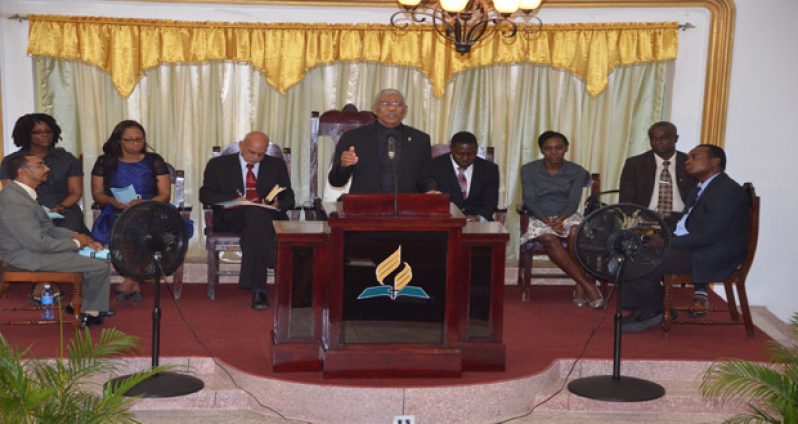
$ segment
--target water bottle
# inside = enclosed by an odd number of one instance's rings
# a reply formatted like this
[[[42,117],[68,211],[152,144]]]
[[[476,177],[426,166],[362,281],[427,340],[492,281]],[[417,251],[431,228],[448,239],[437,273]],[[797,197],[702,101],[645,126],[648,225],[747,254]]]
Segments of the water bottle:
[[[50,284],[46,283],[43,290],[41,294],[41,304],[43,308],[41,318],[46,321],[52,321],[54,318],[54,311],[52,308],[54,304],[54,293]]]
[[[183,170],[176,170],[175,175],[175,202],[174,204],[178,207],[183,207],[185,203],[185,190],[184,185],[185,175]]]

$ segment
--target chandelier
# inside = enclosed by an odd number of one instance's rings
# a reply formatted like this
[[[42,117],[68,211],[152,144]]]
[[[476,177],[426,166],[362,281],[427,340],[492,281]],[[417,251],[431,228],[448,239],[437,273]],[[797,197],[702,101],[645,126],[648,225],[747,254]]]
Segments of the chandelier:
[[[397,28],[405,28],[409,24],[406,20],[421,23],[430,20],[437,33],[445,39],[452,42],[457,52],[463,55],[469,52],[474,44],[496,32],[508,38],[516,35],[519,31],[519,25],[535,21],[536,25],[535,30],[539,30],[542,23],[540,19],[534,16],[543,0],[397,0],[403,9],[391,15],[391,25]],[[527,27],[522,26],[521,31],[525,34],[533,32]],[[520,9],[521,13],[516,14]]]

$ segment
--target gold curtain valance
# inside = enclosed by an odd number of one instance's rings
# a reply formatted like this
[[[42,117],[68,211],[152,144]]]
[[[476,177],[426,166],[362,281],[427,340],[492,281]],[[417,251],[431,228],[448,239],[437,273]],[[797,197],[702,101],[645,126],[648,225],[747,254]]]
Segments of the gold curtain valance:
[[[677,23],[588,24],[544,25],[542,31],[528,36],[519,35],[509,40],[497,34],[476,46],[469,55],[461,56],[428,26],[416,25],[400,31],[388,25],[356,24],[280,24],[228,23],[31,15],[28,53],[37,56],[80,61],[95,65],[109,73],[116,88],[124,96],[128,96],[145,70],[166,63],[195,63],[224,60],[248,63],[262,72],[269,84],[282,92],[303,79],[305,73],[316,66],[339,61],[366,61],[417,68],[431,80],[436,97],[443,94],[445,85],[460,71],[481,66],[526,62],[553,66],[571,71],[586,83],[587,91],[594,96],[606,88],[610,72],[617,66],[675,59],[678,45]]]

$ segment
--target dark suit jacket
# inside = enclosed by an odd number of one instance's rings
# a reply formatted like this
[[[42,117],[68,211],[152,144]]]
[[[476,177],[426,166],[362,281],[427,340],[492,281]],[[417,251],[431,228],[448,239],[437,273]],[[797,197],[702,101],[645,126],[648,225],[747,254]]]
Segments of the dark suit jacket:
[[[478,215],[492,221],[493,212],[497,209],[499,190],[499,173],[498,166],[484,159],[476,158],[473,164],[472,178],[467,199],[463,199],[456,173],[452,165],[451,153],[436,157],[432,161],[432,174],[440,191],[449,194],[451,201],[456,205],[467,215]]]
[[[213,205],[217,203],[234,199],[241,196],[245,191],[242,172],[239,160],[239,154],[230,154],[213,158],[207,163],[204,173],[202,186],[200,190],[200,201],[205,204]],[[276,184],[287,189],[277,195],[281,217],[285,218],[285,212],[293,207],[295,202],[294,195],[286,165],[283,160],[269,156],[265,156],[260,162],[256,188],[260,197],[265,197]],[[214,205],[214,221],[222,208]]]
[[[381,193],[381,171],[378,158],[378,131],[376,122],[349,131],[343,134],[336,147],[333,157],[333,164],[328,176],[328,180],[331,185],[337,187],[345,186],[351,175],[352,179],[349,193]],[[412,193],[425,192],[436,188],[435,182],[430,173],[431,155],[431,148],[429,135],[409,126],[403,125],[402,129],[404,136],[401,141],[401,159],[397,170],[398,176],[398,192],[403,193]],[[359,159],[357,163],[350,167],[341,167],[340,162],[340,157],[343,151],[348,150],[350,146],[354,146]]]
[[[682,236],[674,236],[671,241],[672,247],[692,252],[693,278],[695,282],[705,283],[726,280],[742,262],[746,253],[750,220],[749,213],[749,199],[743,188],[726,174],[722,172],[709,184],[695,204],[686,221],[686,227],[690,234]],[[694,196],[697,186],[690,191],[690,196]],[[689,208],[687,204],[685,211]]]
[[[621,174],[619,200],[620,202],[633,203],[647,208],[650,204],[656,178],[656,164],[655,153],[651,150],[639,155],[631,157],[626,160]],[[688,192],[697,182],[687,174],[685,168],[686,154],[677,151],[675,160],[676,182],[682,202],[686,201]]]

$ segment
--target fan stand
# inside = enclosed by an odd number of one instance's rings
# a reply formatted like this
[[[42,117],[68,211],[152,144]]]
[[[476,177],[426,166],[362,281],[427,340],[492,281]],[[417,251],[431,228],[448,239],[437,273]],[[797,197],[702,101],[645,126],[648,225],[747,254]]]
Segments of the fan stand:
[[[200,391],[205,387],[203,381],[195,377],[173,372],[161,372],[140,382],[124,393],[125,396],[141,396],[145,398],[162,398],[182,396]],[[161,264],[162,255],[161,251],[154,251],[153,256],[156,267],[154,301],[152,316],[153,325],[152,334],[152,367],[157,367],[159,363],[160,325],[161,310],[160,305],[160,283],[162,271]],[[124,375],[110,380],[104,384],[104,388],[117,386],[132,375]]]
[[[636,402],[656,399],[665,395],[664,387],[656,383],[646,380],[633,377],[620,376],[622,325],[622,284],[617,283],[623,267],[624,256],[618,257],[619,264],[615,278],[617,296],[616,305],[616,312],[614,318],[614,336],[613,375],[583,377],[572,381],[567,385],[570,392],[583,397],[596,400],[616,402]]]

